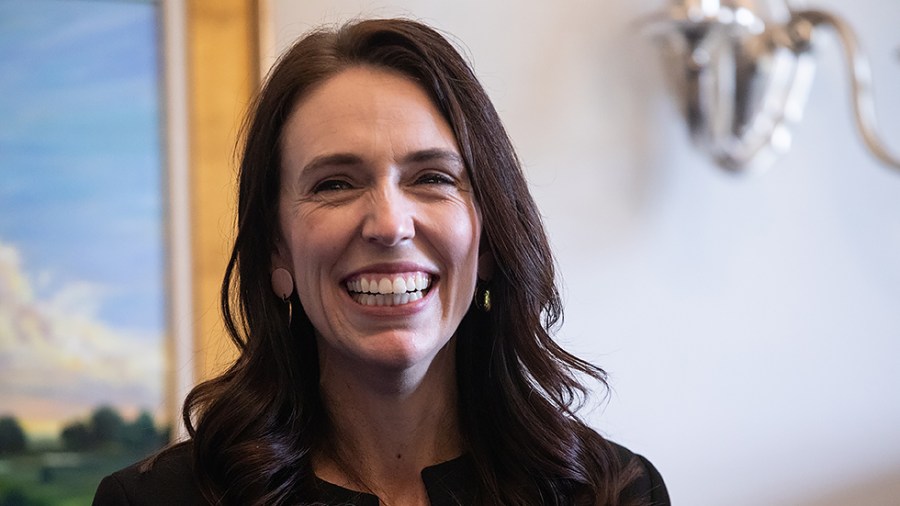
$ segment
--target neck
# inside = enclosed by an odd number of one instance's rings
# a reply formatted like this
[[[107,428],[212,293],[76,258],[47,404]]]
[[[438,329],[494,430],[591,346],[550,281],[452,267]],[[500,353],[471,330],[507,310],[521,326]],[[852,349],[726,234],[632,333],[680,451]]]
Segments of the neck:
[[[339,368],[332,362],[330,367],[323,367],[320,386],[331,422],[331,438],[314,456],[315,473],[321,478],[346,488],[374,493],[386,504],[428,504],[420,473],[423,468],[457,457],[463,452],[458,423],[457,392],[454,346],[452,340],[423,371],[376,371],[363,367]]]

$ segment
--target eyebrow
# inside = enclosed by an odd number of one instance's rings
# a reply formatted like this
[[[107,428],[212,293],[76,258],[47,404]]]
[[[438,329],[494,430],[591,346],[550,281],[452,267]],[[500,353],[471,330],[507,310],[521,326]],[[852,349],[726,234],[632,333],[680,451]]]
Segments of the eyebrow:
[[[435,148],[418,151],[415,151],[405,156],[401,161],[405,163],[426,162],[436,160],[451,162],[459,165],[464,166],[462,158],[456,153],[447,149]]]
[[[362,163],[362,159],[356,155],[348,153],[334,153],[336,154],[321,155],[316,157],[304,166],[300,172],[302,174],[317,170],[324,167],[335,166],[347,166],[358,165]]]
[[[350,166],[359,165],[364,163],[363,159],[359,156],[351,153],[336,153],[317,156],[303,167],[300,173],[308,173],[325,167],[346,166]],[[420,163],[438,160],[457,164],[461,166],[465,165],[461,157],[453,151],[447,149],[437,148],[431,148],[412,152],[403,157],[400,161],[403,164]]]

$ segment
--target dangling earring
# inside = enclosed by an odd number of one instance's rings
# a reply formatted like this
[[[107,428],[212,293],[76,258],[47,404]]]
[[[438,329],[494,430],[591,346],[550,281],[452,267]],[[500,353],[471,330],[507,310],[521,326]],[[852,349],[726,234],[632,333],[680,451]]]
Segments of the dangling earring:
[[[495,262],[492,253],[487,252],[479,255],[477,270],[477,275],[480,281],[476,287],[475,300],[476,305],[484,312],[490,312],[491,308],[491,295],[490,291],[487,287],[488,282],[493,276]]]
[[[490,312],[491,308],[491,295],[490,290],[486,287],[483,286],[476,289],[475,302],[477,307],[479,307],[482,311],[486,312]]]
[[[271,283],[273,291],[287,306],[288,310],[288,323],[290,327],[292,320],[292,305],[290,301],[290,297],[294,290],[293,278],[289,271],[283,268],[276,268],[271,275]]]

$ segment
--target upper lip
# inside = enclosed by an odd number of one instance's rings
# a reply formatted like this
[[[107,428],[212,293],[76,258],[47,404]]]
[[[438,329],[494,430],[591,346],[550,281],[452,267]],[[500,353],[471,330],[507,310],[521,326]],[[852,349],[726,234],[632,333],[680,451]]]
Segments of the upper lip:
[[[415,272],[423,272],[428,274],[433,277],[436,277],[435,269],[423,265],[415,262],[386,262],[380,263],[370,264],[364,267],[355,270],[343,278],[344,283],[363,275],[370,274],[389,274]]]

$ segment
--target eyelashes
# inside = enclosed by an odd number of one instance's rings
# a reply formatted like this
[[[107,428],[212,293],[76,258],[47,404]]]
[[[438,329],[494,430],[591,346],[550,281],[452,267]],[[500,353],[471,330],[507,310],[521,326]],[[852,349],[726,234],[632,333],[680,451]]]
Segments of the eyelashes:
[[[354,187],[348,181],[337,179],[328,179],[318,183],[313,187],[311,193],[316,194],[327,192],[333,192],[352,189]]]
[[[416,183],[423,184],[456,185],[456,180],[447,175],[442,173],[436,172],[428,173],[423,175],[416,180]]]
[[[345,179],[329,178],[316,183],[311,190],[312,194],[334,193],[339,192],[356,189],[357,187],[351,182]],[[428,172],[418,176],[413,182],[413,185],[438,186],[459,186],[456,178],[441,172]]]

